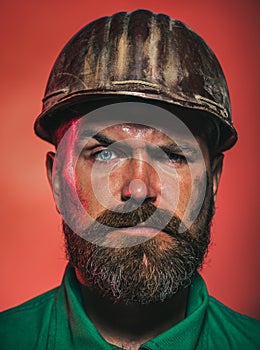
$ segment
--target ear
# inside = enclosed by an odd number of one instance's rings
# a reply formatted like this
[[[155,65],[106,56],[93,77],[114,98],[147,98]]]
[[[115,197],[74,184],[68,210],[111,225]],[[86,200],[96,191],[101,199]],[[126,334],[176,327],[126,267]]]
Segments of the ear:
[[[55,202],[59,201],[60,195],[60,182],[59,177],[58,175],[53,173],[53,166],[55,157],[55,153],[53,152],[48,152],[46,156],[46,166],[48,181],[51,187],[55,201]],[[56,204],[57,211],[59,212],[59,211]]]
[[[52,179],[53,166],[55,155],[55,153],[53,152],[48,152],[46,155],[46,164],[45,162],[46,166],[47,174],[48,181],[52,189],[53,186],[52,181]]]
[[[224,156],[221,152],[221,154],[216,155],[212,163],[212,167],[213,185],[213,189],[214,199],[215,201],[216,197],[220,180],[222,172],[223,162]]]

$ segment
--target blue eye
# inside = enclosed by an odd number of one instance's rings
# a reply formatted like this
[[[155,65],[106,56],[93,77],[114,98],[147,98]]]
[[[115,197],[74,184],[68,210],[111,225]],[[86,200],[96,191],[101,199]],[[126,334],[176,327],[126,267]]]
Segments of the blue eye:
[[[95,154],[95,158],[100,161],[108,161],[114,158],[115,156],[114,152],[110,151],[112,150],[105,150],[107,149],[100,151]]]

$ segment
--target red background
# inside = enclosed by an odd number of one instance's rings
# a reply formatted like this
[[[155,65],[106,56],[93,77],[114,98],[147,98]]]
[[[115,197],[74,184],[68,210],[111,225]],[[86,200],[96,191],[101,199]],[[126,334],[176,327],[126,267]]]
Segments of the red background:
[[[52,146],[35,137],[32,130],[33,121],[41,108],[41,101],[49,72],[56,56],[68,39],[78,30],[88,22],[98,17],[123,10],[129,11],[138,8],[146,8],[159,12],[163,12],[188,24],[193,28],[206,40],[216,53],[224,69],[230,89],[235,123],[240,137],[239,142],[235,148],[226,154],[226,161],[218,198],[213,230],[213,242],[203,271],[210,293],[229,306],[240,312],[260,318],[259,253],[258,221],[259,217],[259,148],[258,135],[259,123],[257,106],[259,99],[258,79],[259,51],[259,29],[258,20],[260,7],[258,1],[219,0],[215,1],[194,0],[106,1],[100,0],[90,1],[27,1],[1,0],[0,30],[1,40],[1,81],[0,130],[1,154],[0,190],[1,196],[1,233],[0,308],[4,309],[13,306],[57,285],[61,279],[66,261],[64,257],[60,220],[56,212],[45,174],[44,164],[46,151],[51,150]]]

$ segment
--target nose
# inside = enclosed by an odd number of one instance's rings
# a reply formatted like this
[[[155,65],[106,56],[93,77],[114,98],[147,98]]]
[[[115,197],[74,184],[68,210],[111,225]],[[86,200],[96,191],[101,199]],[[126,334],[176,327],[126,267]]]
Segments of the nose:
[[[159,199],[160,193],[160,180],[158,175],[156,171],[153,166],[147,163],[147,161],[135,159],[130,159],[132,160],[128,160],[128,164],[124,170],[124,176],[122,189],[121,194],[121,200],[124,201],[131,199],[135,201],[139,204],[146,200],[150,201],[155,205]]]
[[[127,185],[126,191],[123,192],[124,199],[126,200],[130,198],[135,200],[138,204],[141,204],[147,197],[147,187],[145,183],[140,179],[133,179],[130,183],[128,187]]]

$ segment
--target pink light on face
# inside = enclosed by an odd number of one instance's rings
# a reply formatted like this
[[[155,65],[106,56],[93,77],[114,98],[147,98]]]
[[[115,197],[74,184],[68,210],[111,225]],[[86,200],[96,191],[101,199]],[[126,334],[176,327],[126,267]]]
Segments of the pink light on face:
[[[95,2],[78,1],[77,6],[72,2],[64,1],[61,8],[60,3],[48,0],[34,3],[11,0],[2,2],[1,20],[2,32],[1,111],[2,115],[0,133],[1,149],[9,151],[1,153],[1,161],[4,165],[1,174],[2,217],[1,254],[1,302],[2,309],[12,306],[57,285],[60,281],[65,263],[60,230],[60,219],[55,210],[43,167],[44,155],[52,147],[36,139],[32,131],[33,120],[40,110],[40,101],[42,97],[48,73],[58,52],[70,36],[88,22],[101,16],[124,10],[129,11],[140,7],[166,13],[185,22],[192,27],[209,42],[223,66],[230,88],[235,124],[239,132],[240,138],[235,148],[226,154],[226,159],[218,196],[216,216],[214,221],[213,232],[214,243],[210,250],[209,263],[205,265],[204,272],[210,292],[227,304],[242,312],[259,317],[258,297],[260,293],[260,287],[258,282],[259,250],[259,235],[257,231],[259,200],[257,161],[259,145],[258,127],[259,123],[257,106],[258,96],[257,76],[259,68],[257,50],[259,26],[258,14],[259,4],[253,0],[245,2],[235,0],[208,2],[201,0],[194,2],[165,0],[161,2],[146,0]],[[241,166],[241,161],[246,159],[246,166]]]

